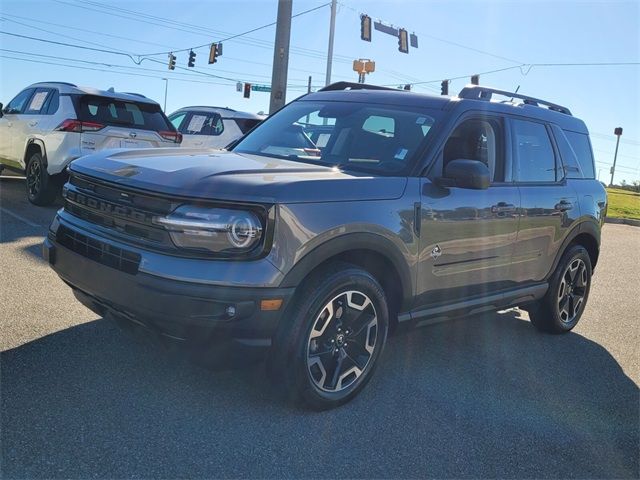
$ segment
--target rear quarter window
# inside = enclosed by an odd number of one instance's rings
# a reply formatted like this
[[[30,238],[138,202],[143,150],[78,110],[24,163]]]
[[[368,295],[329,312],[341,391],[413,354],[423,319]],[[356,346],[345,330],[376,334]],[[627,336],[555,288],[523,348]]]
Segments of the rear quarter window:
[[[566,137],[576,157],[582,172],[583,178],[594,179],[595,177],[595,171],[593,155],[588,135],[569,131],[564,131]]]

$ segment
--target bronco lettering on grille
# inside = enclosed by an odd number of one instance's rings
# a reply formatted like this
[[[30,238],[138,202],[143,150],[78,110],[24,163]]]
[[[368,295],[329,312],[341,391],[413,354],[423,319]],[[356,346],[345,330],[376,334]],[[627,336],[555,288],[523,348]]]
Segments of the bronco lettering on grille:
[[[69,201],[78,205],[103,213],[125,218],[144,223],[148,223],[151,219],[149,215],[144,212],[128,207],[93,197],[71,190],[67,190],[66,197]]]

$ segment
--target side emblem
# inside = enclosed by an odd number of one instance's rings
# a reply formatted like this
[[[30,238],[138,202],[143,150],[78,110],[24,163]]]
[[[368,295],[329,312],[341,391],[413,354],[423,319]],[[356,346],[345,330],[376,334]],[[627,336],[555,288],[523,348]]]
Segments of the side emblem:
[[[439,245],[435,244],[437,245],[432,249],[431,253],[431,257],[435,259],[436,259],[441,256],[442,252],[442,251]]]

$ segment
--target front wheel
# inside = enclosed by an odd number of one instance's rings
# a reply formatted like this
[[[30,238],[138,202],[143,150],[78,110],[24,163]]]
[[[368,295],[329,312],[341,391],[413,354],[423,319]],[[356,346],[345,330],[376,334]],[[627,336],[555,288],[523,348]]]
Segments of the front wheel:
[[[358,394],[370,379],[386,342],[388,327],[388,308],[385,294],[378,282],[367,272],[352,265],[339,263],[316,275],[300,287],[297,293],[298,300],[283,321],[275,340],[268,366],[271,378],[284,392],[318,410],[336,407],[348,401]]]
[[[523,308],[529,312],[530,320],[537,329],[550,333],[565,333],[574,328],[580,319],[584,311],[590,290],[592,271],[591,261],[588,253],[585,248],[579,245],[573,245],[563,255],[554,274],[551,279],[547,293],[539,302]]]

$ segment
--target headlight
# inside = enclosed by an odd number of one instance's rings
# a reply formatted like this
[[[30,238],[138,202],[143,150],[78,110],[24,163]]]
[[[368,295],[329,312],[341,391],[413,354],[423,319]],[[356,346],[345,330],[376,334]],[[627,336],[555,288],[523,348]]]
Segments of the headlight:
[[[164,227],[168,230],[172,240],[179,248],[204,250],[216,253],[239,253],[251,251],[260,241],[263,230],[262,223],[255,213],[248,211],[219,208],[210,208],[187,205],[182,205],[167,216],[157,216],[153,218],[153,222]]]

